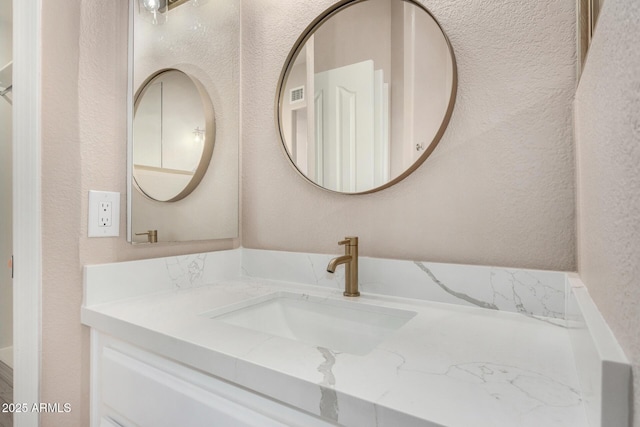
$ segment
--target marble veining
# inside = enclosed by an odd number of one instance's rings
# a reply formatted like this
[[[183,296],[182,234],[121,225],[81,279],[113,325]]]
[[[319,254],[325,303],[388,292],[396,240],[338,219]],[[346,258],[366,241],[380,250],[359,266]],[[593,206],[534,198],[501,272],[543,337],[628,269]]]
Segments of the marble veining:
[[[563,291],[546,284],[530,272],[523,270],[515,270],[492,268],[489,273],[489,282],[491,293],[490,301],[485,301],[474,297],[463,292],[452,289],[440,280],[436,276],[427,265],[427,263],[415,261],[414,264],[427,275],[430,281],[449,294],[462,301],[486,309],[513,311],[531,317],[546,321],[557,326],[564,326],[564,322],[559,322],[555,320],[564,320],[564,308],[560,306],[565,296]]]
[[[191,366],[346,426],[372,425],[376,416],[379,427],[403,425],[460,427],[490,425],[484,422],[468,423],[446,404],[481,408],[493,401],[492,407],[505,421],[493,425],[519,425],[515,420],[531,411],[536,412],[531,417],[542,422],[549,419],[549,405],[543,405],[546,394],[550,402],[573,403],[575,386],[566,366],[571,347],[562,341],[565,331],[529,319],[517,320],[509,313],[425,302],[362,296],[358,301],[344,299],[354,304],[372,304],[418,312],[414,318],[370,354],[362,356],[336,352],[332,349],[228,325],[199,314],[215,309],[273,293],[295,289],[301,298],[340,298],[338,290],[259,279],[242,279],[158,294],[84,310],[85,322],[97,324],[105,316],[119,319],[123,322],[156,331],[154,340],[145,340],[151,350],[177,360],[189,359]],[[566,426],[584,426],[571,408],[558,408]],[[551,380],[556,365],[561,367],[562,377]],[[507,338],[530,337],[525,339],[519,338],[509,346],[501,347]],[[469,354],[482,358],[482,362],[468,361]],[[101,323],[104,331],[109,333],[108,324]],[[180,342],[190,343],[186,348]]]
[[[564,317],[566,285],[563,274],[558,272],[478,266],[435,263],[420,261],[392,260],[366,257],[360,257],[359,265],[360,285],[361,292],[473,306],[489,309],[515,312],[531,317],[542,318],[560,326]],[[256,250],[244,248],[242,255],[242,272],[245,277],[258,277],[304,284],[311,284],[340,290],[344,288],[344,268],[339,266],[335,274],[326,273],[326,267],[332,255]]]
[[[335,375],[331,372],[336,361],[336,353],[324,347],[317,347],[318,351],[323,355],[324,362],[318,366],[317,370],[323,375],[323,381],[320,383],[321,395],[319,406],[321,416],[336,421],[338,420],[338,415],[339,411],[337,395],[334,387],[336,383]]]
[[[455,291],[449,288],[440,281],[436,277],[431,271],[431,270],[424,265],[424,263],[418,262],[414,262],[417,266],[429,276],[429,278],[446,292],[455,297],[468,302],[479,307],[488,309],[499,310],[498,306],[492,303],[481,301],[470,296],[464,293]]]
[[[565,309],[564,304],[566,287],[559,289],[544,282],[529,271],[523,270],[492,269],[490,276],[490,282],[493,293],[493,302],[498,306],[510,306],[517,312],[531,316],[535,315],[557,319],[565,319]]]
[[[203,280],[205,265],[207,253],[166,258],[165,265],[168,275],[173,284],[174,288],[178,289],[201,286],[205,284]]]
[[[616,347],[610,331],[607,345],[589,343],[592,326],[608,331],[601,317],[587,322],[573,312],[582,311],[589,294],[581,293],[579,306],[569,304],[569,319],[565,319],[565,289],[570,289],[565,273],[407,261],[361,257],[361,298],[342,298],[343,278],[325,272],[330,255],[241,250],[90,267],[85,269],[85,301],[82,311],[83,323],[152,351],[345,426],[374,425],[378,427],[412,426],[481,427],[511,426],[528,427],[587,427],[585,408],[598,407],[590,412],[614,418],[625,398],[621,387],[611,391],[590,386],[594,384],[608,384],[603,377],[613,371],[615,379],[631,370],[618,351],[607,353],[608,366],[602,362],[604,356],[593,349]],[[418,314],[365,355],[356,355],[287,338],[227,325],[201,314],[280,292],[294,292],[301,299],[341,299],[348,304],[371,304],[393,309],[414,311]],[[580,385],[576,371],[589,373]],[[554,327],[569,321],[572,328]],[[620,398],[603,399],[605,392]],[[605,427],[625,425],[614,421]],[[579,363],[583,354],[588,363]]]
[[[498,400],[512,400],[514,405],[518,404],[525,407],[523,412],[530,412],[542,406],[565,407],[580,405],[582,401],[580,393],[577,389],[538,372],[513,366],[504,365],[487,362],[472,362],[467,363],[451,365],[443,375],[462,381],[482,384],[488,394]],[[519,392],[520,396],[513,395]]]
[[[556,272],[435,263],[360,257],[360,286],[361,292],[473,306],[489,309],[515,312],[531,317],[542,318],[555,324],[561,324],[565,316],[565,302],[566,284],[562,273]],[[165,283],[166,289],[185,289],[203,286],[217,281],[221,278],[260,278],[325,287],[339,291],[344,288],[344,269],[341,265],[334,274],[328,273],[325,268],[333,255],[254,250],[243,248],[237,250],[188,255],[141,261],[135,269],[144,278],[138,290],[126,285],[120,296],[144,293],[152,282]],[[96,274],[101,274],[105,282],[122,284],[122,273],[108,274],[98,267]]]

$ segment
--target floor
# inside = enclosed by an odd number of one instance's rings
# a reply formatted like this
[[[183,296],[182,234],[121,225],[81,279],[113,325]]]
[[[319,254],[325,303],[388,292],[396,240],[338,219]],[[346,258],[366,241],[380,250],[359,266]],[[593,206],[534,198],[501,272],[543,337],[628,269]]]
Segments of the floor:
[[[5,407],[5,403],[12,403],[13,399],[13,370],[6,364],[0,360],[0,427],[12,427],[13,423],[12,412],[4,412]]]
[[[8,366],[9,368],[13,368],[13,347],[9,346],[10,347],[0,348],[0,362],[2,362]]]

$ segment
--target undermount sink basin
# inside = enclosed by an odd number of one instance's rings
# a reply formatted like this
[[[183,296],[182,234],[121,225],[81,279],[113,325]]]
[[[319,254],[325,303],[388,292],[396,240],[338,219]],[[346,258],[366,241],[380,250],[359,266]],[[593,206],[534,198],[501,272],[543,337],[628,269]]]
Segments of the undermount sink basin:
[[[366,355],[387,337],[415,316],[415,312],[338,299],[325,298],[290,292],[276,292],[211,311],[202,315],[229,324],[338,351],[359,355]]]

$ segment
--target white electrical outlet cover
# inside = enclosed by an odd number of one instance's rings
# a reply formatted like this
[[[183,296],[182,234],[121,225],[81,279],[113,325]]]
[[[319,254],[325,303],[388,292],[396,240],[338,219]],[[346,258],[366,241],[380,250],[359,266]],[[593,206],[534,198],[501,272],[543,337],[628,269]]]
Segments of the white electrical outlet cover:
[[[88,237],[119,237],[120,198],[120,192],[110,192],[89,190],[88,213]],[[101,204],[108,206],[111,208],[101,212],[100,208]],[[108,214],[107,221],[103,221]]]

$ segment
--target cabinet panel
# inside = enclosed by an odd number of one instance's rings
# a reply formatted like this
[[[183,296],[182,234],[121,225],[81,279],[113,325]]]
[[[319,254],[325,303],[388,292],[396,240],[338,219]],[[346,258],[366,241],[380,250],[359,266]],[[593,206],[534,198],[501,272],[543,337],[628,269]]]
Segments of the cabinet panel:
[[[222,427],[249,427],[253,426],[276,427],[286,426],[284,424],[266,417],[247,408],[188,383],[167,373],[106,347],[103,353],[103,374],[102,391],[104,404],[140,426],[172,427],[181,426],[204,427],[214,425]]]
[[[279,427],[283,426],[328,427],[337,425],[312,415],[199,371],[194,370],[181,364],[104,335],[92,330],[92,426],[97,427],[252,427]]]

